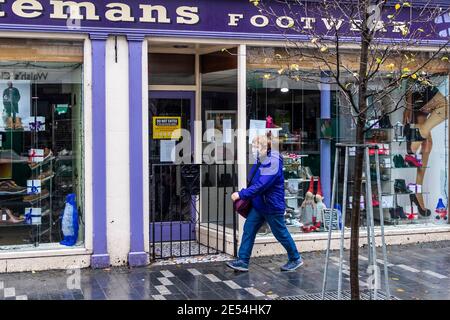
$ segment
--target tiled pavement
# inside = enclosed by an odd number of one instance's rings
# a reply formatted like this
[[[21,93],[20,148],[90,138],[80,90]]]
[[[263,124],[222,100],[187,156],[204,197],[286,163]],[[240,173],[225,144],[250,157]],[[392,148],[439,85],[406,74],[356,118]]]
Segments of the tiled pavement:
[[[203,300],[208,299],[230,300],[267,299],[321,292],[324,258],[324,253],[304,253],[305,265],[294,273],[280,273],[279,266],[285,262],[285,257],[277,256],[254,259],[249,273],[236,273],[230,270],[221,262],[176,265],[172,266],[151,266],[144,268],[113,268],[105,270],[84,269],[79,272],[58,271],[12,274],[0,274],[0,299],[28,299],[75,300],[82,299],[105,300],[131,299],[135,300],[148,299],[178,300],[183,299]],[[450,299],[450,242],[388,247],[391,293],[400,299]],[[332,260],[328,290],[337,290],[337,264]],[[364,287],[367,265],[367,252],[363,249],[360,256],[361,282]],[[343,290],[349,290],[348,276],[345,277]],[[338,252],[333,252],[334,261]]]

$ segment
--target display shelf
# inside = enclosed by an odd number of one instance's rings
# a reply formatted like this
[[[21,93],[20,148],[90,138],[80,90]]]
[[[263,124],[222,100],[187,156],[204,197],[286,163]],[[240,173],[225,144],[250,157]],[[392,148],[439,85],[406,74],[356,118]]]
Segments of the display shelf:
[[[30,165],[30,168],[31,170],[35,170],[49,164],[51,164],[49,163],[57,158],[54,156],[52,156],[46,159],[42,162],[37,162],[35,166],[31,167]]]
[[[400,196],[407,195],[426,195],[430,194],[429,192],[415,193],[414,192],[408,193],[397,193],[393,192],[395,193],[382,193],[382,196],[387,196],[396,195]]]
[[[394,219],[384,220],[394,225],[403,225],[420,224],[429,221],[431,221],[431,219],[418,216],[420,217],[417,219],[412,220],[406,219]],[[406,212],[405,214],[407,214]]]
[[[55,162],[64,161],[70,161],[75,159],[75,156],[73,155],[69,155],[67,156],[56,156],[56,158]]]
[[[27,200],[23,199],[23,203],[33,204],[40,201],[47,200],[45,199],[50,198],[50,193],[47,194],[35,199],[36,200]]]
[[[55,173],[53,173],[53,174],[43,179],[36,178],[36,179],[33,178],[33,180],[39,180],[42,182],[40,183],[44,183],[48,181],[53,179],[55,177]]]
[[[398,168],[394,167],[384,167],[380,166],[381,169],[390,170],[407,169],[427,169],[431,168],[427,166],[428,167],[402,167]]]
[[[18,223],[2,223],[4,222],[0,223],[0,228],[9,227],[9,228],[14,227],[27,227],[38,226],[36,225],[28,224],[24,222]]]
[[[291,196],[286,196],[283,198],[287,200],[298,199],[302,199],[305,197],[298,195],[295,195]]]
[[[0,159],[0,165],[3,164],[22,164],[29,163],[28,159],[18,160],[12,160],[4,159]]]
[[[27,194],[27,190],[23,190],[25,191],[14,193],[0,192],[0,196],[12,196],[12,197],[16,196],[20,196],[25,195]]]

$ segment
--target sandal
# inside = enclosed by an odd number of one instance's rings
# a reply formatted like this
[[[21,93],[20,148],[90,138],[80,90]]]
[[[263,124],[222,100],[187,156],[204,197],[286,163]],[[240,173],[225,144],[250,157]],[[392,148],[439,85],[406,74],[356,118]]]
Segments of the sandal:
[[[19,224],[24,222],[24,219],[21,219],[14,216],[14,215],[10,209],[2,209],[1,212],[2,218],[0,221],[0,223],[9,224]],[[8,219],[4,220],[4,216],[5,214]]]

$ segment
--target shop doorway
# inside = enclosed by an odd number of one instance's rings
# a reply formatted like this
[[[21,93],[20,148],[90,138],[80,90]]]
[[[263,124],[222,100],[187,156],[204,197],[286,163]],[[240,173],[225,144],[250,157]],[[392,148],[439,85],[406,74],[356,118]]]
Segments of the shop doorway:
[[[150,246],[152,259],[162,259],[237,252],[237,218],[233,211],[233,204],[230,196],[237,187],[236,145],[233,135],[227,137],[223,144],[220,132],[229,132],[237,127],[237,61],[235,49],[223,53],[223,45],[157,42],[149,46],[148,66],[149,86],[149,158],[150,180],[149,196],[150,200]],[[168,137],[175,126],[190,134],[190,141],[176,137]],[[177,161],[171,157],[173,148],[176,148]],[[223,154],[227,154],[227,161],[223,161]]]
[[[182,137],[173,140],[171,136],[172,130],[183,129],[191,133],[193,138],[193,131],[195,100],[195,92],[167,91],[149,91],[150,144],[149,148],[150,180],[150,190],[152,206],[150,216],[150,239],[154,242],[190,241],[195,240],[195,229],[196,211],[189,192],[193,189],[199,189],[199,179],[187,180],[183,178],[188,171],[195,175],[196,167],[192,165],[181,166],[173,164],[175,160],[174,148],[188,137]]]

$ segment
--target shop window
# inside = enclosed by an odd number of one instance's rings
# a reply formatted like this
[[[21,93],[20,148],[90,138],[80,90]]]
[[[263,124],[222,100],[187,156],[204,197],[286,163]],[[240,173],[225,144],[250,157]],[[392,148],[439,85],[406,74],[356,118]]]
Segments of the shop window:
[[[59,247],[54,245],[77,246],[82,245],[84,240],[84,197],[83,176],[84,172],[83,121],[83,88],[82,83],[83,67],[82,60],[83,44],[79,42],[68,42],[0,39],[0,98],[3,111],[0,123],[0,250],[15,250],[37,248],[45,249]]]
[[[448,110],[449,82],[448,71],[442,70],[442,63],[433,60],[421,75],[422,81],[406,80],[395,90],[378,100],[368,99],[371,110],[367,124],[366,143],[379,145],[379,151],[381,178],[381,195],[374,186],[372,200],[376,208],[375,221],[379,225],[378,209],[381,205],[386,226],[396,227],[430,227],[448,223],[447,213],[448,199]],[[341,142],[348,142],[349,138],[355,134],[355,126],[351,125],[352,116],[342,108],[340,114],[341,122],[347,124],[347,139],[343,134],[340,138]],[[379,80],[371,83],[368,90],[377,91],[390,79],[388,73],[385,80],[382,75]],[[363,192],[361,203],[363,220],[365,220],[367,195]],[[375,180],[375,157],[371,157],[371,178]],[[342,204],[342,185],[338,192],[338,202]],[[354,157],[350,156],[350,168],[353,164]],[[339,169],[343,176],[343,166]],[[350,219],[351,207],[347,215]],[[350,181],[354,180],[350,174]]]
[[[366,142],[379,145],[382,190],[379,195],[373,187],[372,201],[375,208],[375,223],[379,224],[378,209],[381,205],[385,223],[389,226],[432,226],[448,223],[448,138],[449,68],[440,58],[430,62],[417,79],[404,80],[399,87],[376,99],[368,99],[369,108]],[[266,119],[270,117],[279,140],[279,149],[284,156],[285,197],[287,208],[285,215],[288,228],[293,232],[304,232],[303,225],[312,225],[312,217],[319,216],[318,207],[323,205],[314,198],[307,199],[308,182],[302,189],[303,175],[320,176],[320,165],[319,146],[320,138],[324,138],[323,127],[328,127],[332,135],[326,134],[326,139],[331,138],[331,147],[338,143],[353,142],[356,131],[354,111],[335,85],[331,85],[331,122],[316,121],[320,116],[320,97],[319,74],[314,75],[314,57],[304,58],[295,49],[279,48],[249,48],[247,59],[247,108],[249,115],[248,128],[263,126]],[[340,221],[343,183],[339,180],[337,193],[337,211],[325,210],[320,230],[324,231],[323,222],[332,217],[334,229],[348,226],[351,215],[351,198],[347,199],[347,221]],[[382,69],[378,78],[369,84],[369,91],[378,92],[393,78],[390,71]],[[365,193],[361,200],[363,226],[365,222],[367,198]],[[357,61],[349,51],[342,56],[349,61]],[[372,157],[371,178],[375,178],[375,157]],[[342,157],[338,175],[342,178],[344,170]],[[263,227],[259,234],[270,234],[269,227]],[[351,169],[355,154],[351,154],[349,164]],[[350,171],[349,188],[354,179]],[[317,181],[312,189],[317,192]],[[382,114],[388,114],[380,121]]]
[[[251,144],[254,134],[265,134],[257,128],[265,128],[268,122],[272,123],[272,134],[277,142],[276,147],[283,157],[283,169],[285,181],[286,224],[291,233],[299,233],[303,231],[302,226],[308,227],[315,225],[315,220],[322,220],[316,209],[316,203],[310,199],[305,199],[305,195],[310,185],[311,177],[314,181],[314,190],[316,192],[320,175],[321,101],[321,92],[318,83],[302,81],[286,75],[281,72],[278,64],[274,60],[278,49],[270,48],[250,48],[248,52],[247,69],[247,107],[248,117],[247,126],[249,130],[248,143]],[[270,228],[266,224],[259,232],[259,236],[271,234]],[[311,78],[321,76],[306,68],[304,72],[309,72]],[[254,163],[254,159],[249,155],[249,164]]]
[[[207,165],[208,169],[202,172],[203,199],[202,222],[212,221],[222,226],[233,227],[233,207],[230,195],[235,189],[234,185],[237,181],[237,166],[234,165],[237,159],[237,144],[234,132],[237,128],[237,61],[236,48],[210,53],[201,56],[202,111],[202,162]]]

